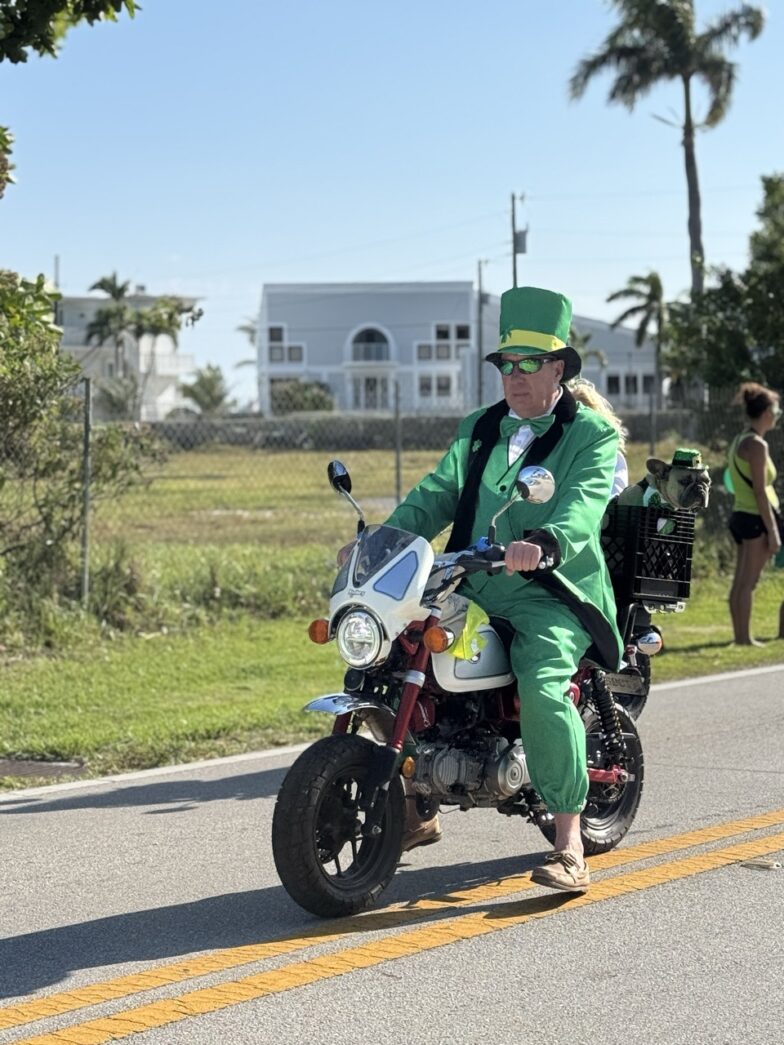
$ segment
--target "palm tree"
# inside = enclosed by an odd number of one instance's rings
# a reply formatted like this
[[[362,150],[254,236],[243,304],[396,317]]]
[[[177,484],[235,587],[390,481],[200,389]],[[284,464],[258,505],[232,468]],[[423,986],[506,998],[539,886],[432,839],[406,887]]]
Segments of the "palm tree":
[[[139,410],[139,391],[137,379],[133,374],[126,377],[110,380],[99,385],[96,401],[96,405],[107,420],[129,420],[137,417]]]
[[[639,349],[648,335],[649,328],[654,327],[656,406],[661,407],[661,358],[668,322],[667,306],[664,296],[662,281],[658,273],[652,271],[646,276],[630,276],[625,287],[614,292],[607,297],[607,302],[629,300],[636,302],[624,310],[610,325],[612,330],[628,320],[634,319],[638,321],[635,337],[635,343]]]
[[[258,334],[258,322],[248,317],[243,323],[236,328],[237,331],[244,334],[252,346],[256,346]]]
[[[744,34],[753,40],[761,33],[764,23],[764,13],[760,8],[747,4],[718,16],[699,33],[695,29],[694,0],[611,0],[622,19],[597,51],[580,62],[570,81],[570,93],[573,99],[580,98],[595,75],[607,70],[616,75],[607,97],[609,102],[624,104],[629,110],[660,81],[680,80],[684,98],[684,112],[681,126],[688,194],[688,225],[693,293],[701,293],[704,285],[704,255],[701,220],[701,206],[695,148],[695,130],[717,126],[727,113],[736,76],[736,65],[725,57],[726,48],[737,44]],[[702,123],[695,123],[692,104],[692,85],[695,79],[703,82],[709,91],[708,111]]]
[[[106,294],[111,299],[111,304],[99,310],[88,325],[86,343],[96,342],[100,346],[110,339],[114,342],[115,356],[115,378],[122,378],[126,377],[125,344],[125,337],[130,331],[132,323],[132,313],[124,303],[130,286],[130,281],[119,281],[116,271],[110,275],[101,277],[88,288],[89,291],[98,290]]]
[[[90,291],[95,290],[99,290],[105,293],[114,301],[120,301],[125,298],[130,287],[130,281],[119,282],[116,271],[109,276],[102,277],[88,288]]]
[[[125,342],[126,336],[131,333],[133,325],[133,313],[128,307],[116,300],[104,308],[97,310],[93,318],[88,324],[86,330],[85,341],[88,346],[94,342],[99,346],[108,341],[112,341],[114,345],[114,373],[117,378],[126,377]]]
[[[156,351],[158,337],[169,336],[176,351],[179,341],[179,333],[183,325],[193,325],[202,317],[203,310],[177,297],[160,297],[147,309],[141,309],[133,314],[132,332],[138,343],[145,335],[151,338],[149,358],[146,370],[142,373],[139,391],[139,402],[142,403],[150,377],[156,373]]]
[[[244,334],[247,338],[252,347],[256,347],[258,336],[258,322],[248,317],[243,323],[236,328],[237,331]],[[258,361],[254,357],[241,360],[234,364],[235,368],[240,368],[250,366],[256,366]]]
[[[197,369],[193,382],[181,384],[180,388],[182,395],[197,406],[200,414],[205,417],[211,417],[224,415],[230,411],[235,405],[234,401],[229,399],[229,391],[220,367],[209,364],[205,368]]]

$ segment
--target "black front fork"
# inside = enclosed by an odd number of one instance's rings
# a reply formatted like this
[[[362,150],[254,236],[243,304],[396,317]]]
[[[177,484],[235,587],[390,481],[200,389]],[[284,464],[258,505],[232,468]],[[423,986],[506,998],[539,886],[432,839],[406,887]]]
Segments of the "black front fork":
[[[359,801],[359,809],[366,814],[362,830],[363,837],[378,837],[382,832],[381,825],[386,807],[390,783],[396,770],[399,757],[399,752],[388,744],[376,748],[363,784]]]

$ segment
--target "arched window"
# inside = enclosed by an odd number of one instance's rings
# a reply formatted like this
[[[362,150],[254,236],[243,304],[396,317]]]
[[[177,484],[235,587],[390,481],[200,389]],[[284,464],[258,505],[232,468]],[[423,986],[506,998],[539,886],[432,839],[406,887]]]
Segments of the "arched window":
[[[352,341],[352,361],[357,362],[370,362],[387,361],[390,357],[389,343],[385,335],[380,331],[374,328],[364,328],[355,335]]]

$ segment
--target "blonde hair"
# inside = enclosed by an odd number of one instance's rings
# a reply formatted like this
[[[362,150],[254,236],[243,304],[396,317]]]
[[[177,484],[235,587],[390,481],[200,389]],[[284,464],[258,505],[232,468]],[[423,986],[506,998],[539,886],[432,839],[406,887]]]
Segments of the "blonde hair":
[[[604,417],[617,431],[619,435],[619,450],[621,454],[625,452],[628,433],[622,422],[607,399],[599,393],[593,383],[586,379],[579,377],[568,383],[568,388],[575,399]]]

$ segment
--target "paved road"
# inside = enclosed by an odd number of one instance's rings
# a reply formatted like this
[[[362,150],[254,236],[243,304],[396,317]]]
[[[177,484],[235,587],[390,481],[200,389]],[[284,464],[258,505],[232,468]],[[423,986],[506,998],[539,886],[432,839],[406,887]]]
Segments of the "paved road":
[[[635,829],[607,863],[595,865],[594,887],[584,900],[565,900],[529,886],[525,876],[545,847],[536,829],[487,812],[446,814],[444,842],[408,855],[377,914],[343,922],[319,922],[295,907],[277,882],[268,845],[274,796],[293,753],[280,752],[93,782],[13,793],[0,800],[2,891],[0,914],[0,1042],[93,1043],[126,1038],[135,1045],[281,1043],[497,1043],[501,1045],[607,1043],[759,1045],[780,1042],[784,1026],[784,871],[744,866],[744,861],[784,862],[784,668],[656,689],[640,723],[647,756],[646,790]]]

